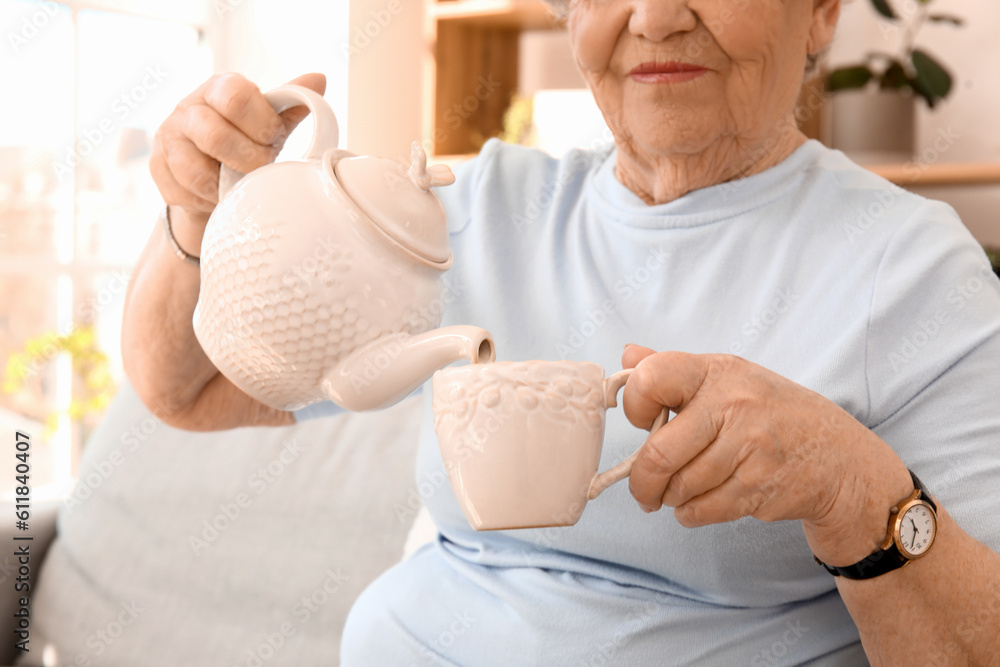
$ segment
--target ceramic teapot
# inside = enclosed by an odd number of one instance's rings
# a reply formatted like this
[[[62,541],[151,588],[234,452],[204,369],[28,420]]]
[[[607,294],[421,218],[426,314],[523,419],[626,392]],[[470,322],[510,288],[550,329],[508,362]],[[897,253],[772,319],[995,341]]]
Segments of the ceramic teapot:
[[[209,219],[201,248],[201,287],[193,322],[198,341],[217,368],[245,393],[270,406],[290,411],[327,398],[352,411],[383,408],[401,399],[425,382],[435,370],[462,359],[475,363],[494,361],[493,337],[483,329],[470,326],[438,327],[443,304],[442,275],[452,263],[444,209],[431,187],[451,184],[455,178],[446,166],[428,167],[423,149],[414,142],[411,166],[376,157],[359,157],[337,148],[339,124],[323,97],[304,87],[285,85],[265,95],[277,112],[305,103],[314,117],[314,135],[303,159],[270,164],[243,175],[224,166],[220,175],[220,202]]]

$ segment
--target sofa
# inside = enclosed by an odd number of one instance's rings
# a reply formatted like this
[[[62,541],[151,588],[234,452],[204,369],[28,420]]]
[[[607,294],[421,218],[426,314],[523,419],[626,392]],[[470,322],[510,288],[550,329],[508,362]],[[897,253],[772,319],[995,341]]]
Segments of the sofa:
[[[385,411],[343,415],[277,428],[248,428],[212,433],[192,433],[170,428],[155,418],[126,384],[85,446],[76,486],[69,497],[32,506],[29,653],[18,652],[11,641],[2,642],[0,664],[99,666],[337,665],[342,625],[355,598],[378,575],[433,536],[433,528],[423,512],[413,473],[421,399],[414,396]],[[18,595],[13,587],[14,558],[10,555],[2,565],[0,596],[3,618],[17,626]],[[2,530],[14,533],[12,520]]]

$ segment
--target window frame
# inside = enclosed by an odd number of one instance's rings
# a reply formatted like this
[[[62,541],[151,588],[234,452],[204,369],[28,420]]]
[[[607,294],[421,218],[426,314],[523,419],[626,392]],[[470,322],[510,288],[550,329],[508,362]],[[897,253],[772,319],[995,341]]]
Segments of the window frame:
[[[73,169],[70,210],[57,214],[53,233],[55,244],[54,251],[42,254],[7,255],[0,264],[0,276],[9,277],[45,275],[55,276],[55,331],[64,334],[74,331],[79,326],[77,295],[91,291],[95,280],[104,275],[119,275],[132,272],[132,264],[93,257],[80,248],[80,225],[83,217],[80,201],[81,188],[79,170]],[[245,0],[172,0],[168,4],[158,0],[36,0],[39,6],[58,5],[69,9],[73,43],[79,43],[80,13],[84,11],[99,11],[190,26],[198,32],[199,41],[207,42],[214,59],[217,50],[211,42],[213,36],[211,10],[215,6],[217,13],[237,8]],[[75,479],[84,442],[80,427],[67,413],[73,398],[74,380],[72,361],[67,353],[59,353],[46,361],[55,384],[51,390],[58,416],[55,431],[46,443],[50,449],[53,467],[51,488],[55,495],[68,493]],[[70,114],[72,146],[76,146],[81,139],[79,123],[79,48],[74,48],[72,71],[72,88],[67,97],[73,102]],[[104,350],[109,354],[117,354],[118,350]]]

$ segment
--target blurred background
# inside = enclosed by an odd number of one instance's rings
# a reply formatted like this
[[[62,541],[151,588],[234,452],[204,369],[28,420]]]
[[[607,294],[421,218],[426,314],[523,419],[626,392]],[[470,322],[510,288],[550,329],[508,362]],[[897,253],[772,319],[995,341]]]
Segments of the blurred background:
[[[574,146],[588,146],[611,139],[570,55],[565,31],[539,0],[77,0],[63,2],[0,0],[0,87],[6,100],[0,111],[0,348],[5,363],[0,403],[0,426],[7,435],[18,429],[33,434],[33,485],[37,493],[67,491],[84,443],[123,378],[119,348],[123,299],[133,264],[156,221],[162,202],[146,170],[152,134],[176,104],[214,72],[239,71],[266,90],[309,70],[327,74],[327,98],[341,122],[341,145],[352,151],[408,160],[410,142],[417,138],[440,160],[454,162],[475,153],[489,137],[534,145],[557,155]],[[1000,247],[1000,84],[999,3],[976,0],[855,0],[845,3],[837,41],[821,61],[818,75],[804,86],[798,118],[803,130],[905,187],[952,203],[981,244]],[[306,145],[308,122],[290,140],[282,156],[294,158]],[[0,490],[14,478],[0,463]]]

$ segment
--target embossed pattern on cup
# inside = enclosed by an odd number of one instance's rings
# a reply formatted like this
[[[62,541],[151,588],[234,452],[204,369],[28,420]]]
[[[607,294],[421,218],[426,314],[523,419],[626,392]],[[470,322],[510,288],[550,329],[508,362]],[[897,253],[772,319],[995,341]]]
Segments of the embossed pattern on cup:
[[[433,385],[435,427],[452,486],[471,525],[478,530],[572,525],[579,519],[586,504],[588,487],[599,465],[603,441],[606,411],[603,369],[597,363],[561,361],[534,361],[530,362],[505,362],[445,369],[434,374]]]

